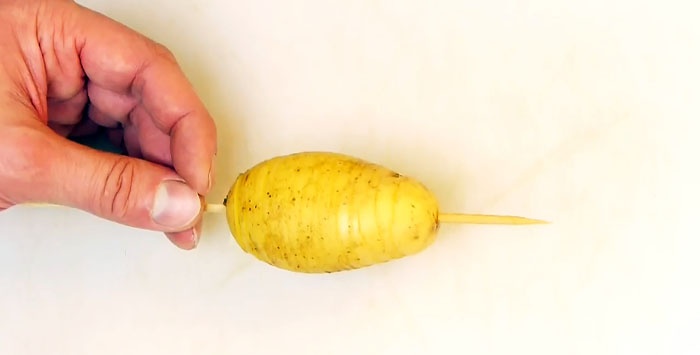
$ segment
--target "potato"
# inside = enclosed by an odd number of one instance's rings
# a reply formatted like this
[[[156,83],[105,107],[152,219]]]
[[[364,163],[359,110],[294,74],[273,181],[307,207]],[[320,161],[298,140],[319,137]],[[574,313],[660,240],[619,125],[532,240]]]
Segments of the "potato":
[[[328,273],[361,268],[419,253],[434,242],[441,222],[467,223],[526,224],[542,222],[518,217],[451,214],[440,214],[439,205],[434,195],[421,183],[384,167],[351,156],[328,152],[304,152],[269,159],[240,174],[230,189],[224,202],[227,221],[234,238],[244,251],[269,264],[287,270],[305,273]]]

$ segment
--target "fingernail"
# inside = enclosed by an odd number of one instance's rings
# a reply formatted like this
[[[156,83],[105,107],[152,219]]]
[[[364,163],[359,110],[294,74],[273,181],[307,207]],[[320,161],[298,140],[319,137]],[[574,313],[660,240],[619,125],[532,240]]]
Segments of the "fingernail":
[[[201,224],[195,226],[192,231],[193,246],[196,248],[197,247],[200,240],[201,230]]]
[[[201,210],[201,202],[198,194],[185,184],[178,181],[169,180],[161,183],[157,190],[152,211],[152,217],[155,223],[162,225],[162,226],[175,229],[184,228],[191,223],[199,214]]]
[[[208,176],[208,187],[207,191],[211,190],[211,189],[213,186],[215,177],[216,169],[216,164],[215,159],[216,158],[212,159]]]

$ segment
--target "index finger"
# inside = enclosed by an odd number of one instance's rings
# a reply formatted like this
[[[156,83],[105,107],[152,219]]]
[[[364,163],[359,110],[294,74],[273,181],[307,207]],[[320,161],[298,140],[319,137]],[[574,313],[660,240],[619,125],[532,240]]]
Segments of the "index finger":
[[[170,136],[170,145],[173,166],[186,180],[191,182],[200,193],[205,194],[211,187],[213,176],[213,164],[216,151],[216,128],[212,119],[174,59],[168,52],[159,55],[145,66],[135,77],[132,87],[134,94],[141,98],[140,103],[143,109],[150,117],[157,128],[164,133]],[[134,112],[139,112],[138,107]],[[166,51],[162,49],[156,52]]]
[[[91,82],[118,95],[130,96],[135,98],[133,107],[127,107],[130,116],[136,113],[145,112],[159,130],[170,137],[170,150],[174,169],[200,194],[206,194],[213,183],[213,163],[217,148],[215,123],[178,64],[171,52],[161,45],[119,23],[91,10],[81,7],[73,24],[76,28],[76,41],[80,59],[86,75]],[[114,110],[124,113],[125,107],[115,107]],[[110,106],[99,109],[109,111]]]

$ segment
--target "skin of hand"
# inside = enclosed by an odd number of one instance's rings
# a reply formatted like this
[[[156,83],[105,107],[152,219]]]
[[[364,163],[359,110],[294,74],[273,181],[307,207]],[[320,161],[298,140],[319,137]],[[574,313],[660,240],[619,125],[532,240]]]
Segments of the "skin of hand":
[[[174,245],[186,250],[195,248],[201,232],[203,199],[214,183],[214,162],[217,148],[215,124],[168,49],[119,23],[68,0],[0,0],[0,161],[0,211],[24,203],[52,203],[81,209],[99,217],[132,227],[163,232]],[[100,151],[74,142],[68,137],[95,132],[98,128],[109,129],[110,138],[124,145],[128,153],[123,155]]]

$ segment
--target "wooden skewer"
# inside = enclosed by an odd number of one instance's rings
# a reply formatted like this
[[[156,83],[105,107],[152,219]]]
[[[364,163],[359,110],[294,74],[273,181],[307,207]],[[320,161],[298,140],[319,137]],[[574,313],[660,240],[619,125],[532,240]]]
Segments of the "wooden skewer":
[[[548,224],[549,222],[517,216],[494,215],[472,214],[448,213],[441,213],[438,218],[441,223],[472,224],[508,225],[521,225],[544,224]],[[225,213],[227,207],[223,204],[204,204],[204,213]],[[48,207],[52,208],[61,207],[66,207],[60,205],[44,203],[29,203],[24,205],[35,207]]]
[[[491,215],[471,214],[446,213],[440,214],[438,218],[441,223],[481,224],[506,225],[520,225],[543,224],[547,224],[550,222],[539,220],[516,216]]]

